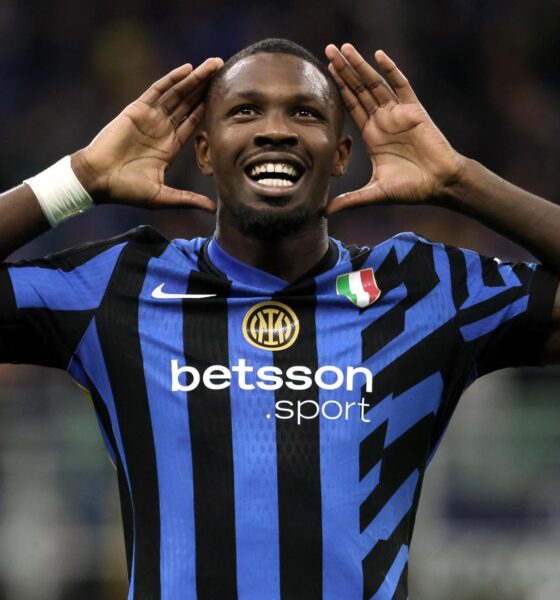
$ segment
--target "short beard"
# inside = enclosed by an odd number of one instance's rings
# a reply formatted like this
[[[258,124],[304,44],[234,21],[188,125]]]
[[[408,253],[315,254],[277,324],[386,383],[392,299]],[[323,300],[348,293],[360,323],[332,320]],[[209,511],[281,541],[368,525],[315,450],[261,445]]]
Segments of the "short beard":
[[[241,232],[245,235],[261,240],[265,240],[276,239],[286,237],[296,234],[309,221],[310,211],[304,206],[297,207],[289,211],[261,209],[257,210],[251,207],[244,206],[240,206],[237,211],[236,216],[236,221]]]

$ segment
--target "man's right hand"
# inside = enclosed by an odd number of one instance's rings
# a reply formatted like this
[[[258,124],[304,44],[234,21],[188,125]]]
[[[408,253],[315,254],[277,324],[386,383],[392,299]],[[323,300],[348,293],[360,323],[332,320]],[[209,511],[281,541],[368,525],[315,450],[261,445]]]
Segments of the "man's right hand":
[[[72,167],[78,178],[97,204],[114,203],[153,209],[166,208],[194,207],[215,213],[215,203],[206,197],[195,193],[169,187],[164,184],[165,173],[183,146],[193,133],[200,122],[204,111],[203,101],[209,82],[223,64],[220,58],[209,58],[194,70],[190,64],[186,64],[172,71],[154,84],[136,100],[129,105],[95,137],[88,146],[72,155]]]

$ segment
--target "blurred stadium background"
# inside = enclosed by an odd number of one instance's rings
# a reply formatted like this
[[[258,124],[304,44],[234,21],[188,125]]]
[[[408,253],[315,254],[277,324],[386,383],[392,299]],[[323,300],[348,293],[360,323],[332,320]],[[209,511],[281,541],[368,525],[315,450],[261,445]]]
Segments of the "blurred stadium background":
[[[560,5],[559,1],[459,0],[408,2],[401,0],[348,0],[269,3],[256,2],[101,0],[85,3],[68,0],[0,0],[0,189],[7,189],[82,145],[153,80],[177,64],[216,55],[226,57],[251,42],[270,36],[289,37],[321,55],[325,43],[351,41],[368,54],[382,46],[397,60],[438,125],[458,150],[474,157],[511,181],[553,200],[560,198],[560,67]],[[481,379],[466,393],[426,479],[411,553],[411,598],[421,600],[557,600],[560,589],[560,369],[504,371]],[[92,407],[64,373],[22,366],[0,366],[0,600],[124,599],[126,579],[116,480],[99,435]],[[413,230],[434,239],[508,259],[527,259],[522,250],[471,221],[443,210],[381,207],[335,217],[330,232],[348,242],[378,242],[401,230]],[[39,256],[83,241],[110,236],[148,221],[170,238],[210,234],[213,220],[202,214],[178,211],[158,213],[104,206],[53,231],[18,252],[13,258]],[[195,171],[192,147],[187,147],[170,174],[172,184],[212,194],[211,184]],[[368,163],[357,143],[351,173],[332,191],[356,187],[368,180]]]

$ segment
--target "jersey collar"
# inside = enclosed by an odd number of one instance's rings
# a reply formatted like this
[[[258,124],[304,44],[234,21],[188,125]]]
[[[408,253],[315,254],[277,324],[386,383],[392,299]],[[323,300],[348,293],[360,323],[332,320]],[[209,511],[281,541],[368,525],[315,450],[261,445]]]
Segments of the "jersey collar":
[[[251,287],[258,288],[271,292],[298,285],[302,282],[313,278],[333,268],[339,260],[339,249],[335,242],[329,238],[329,244],[326,252],[319,262],[295,281],[291,283],[276,276],[247,264],[233,257],[222,248],[213,236],[204,244],[201,255],[201,260],[204,266],[222,276]]]

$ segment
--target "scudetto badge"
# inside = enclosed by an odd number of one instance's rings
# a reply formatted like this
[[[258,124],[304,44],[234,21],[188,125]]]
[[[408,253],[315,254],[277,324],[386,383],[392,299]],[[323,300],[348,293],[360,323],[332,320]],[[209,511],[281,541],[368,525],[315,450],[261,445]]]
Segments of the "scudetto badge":
[[[299,334],[300,328],[299,321],[294,311],[285,304],[275,301],[265,301],[252,306],[244,317],[242,325],[243,335],[248,342],[259,349],[275,351],[285,350],[295,342]]]

